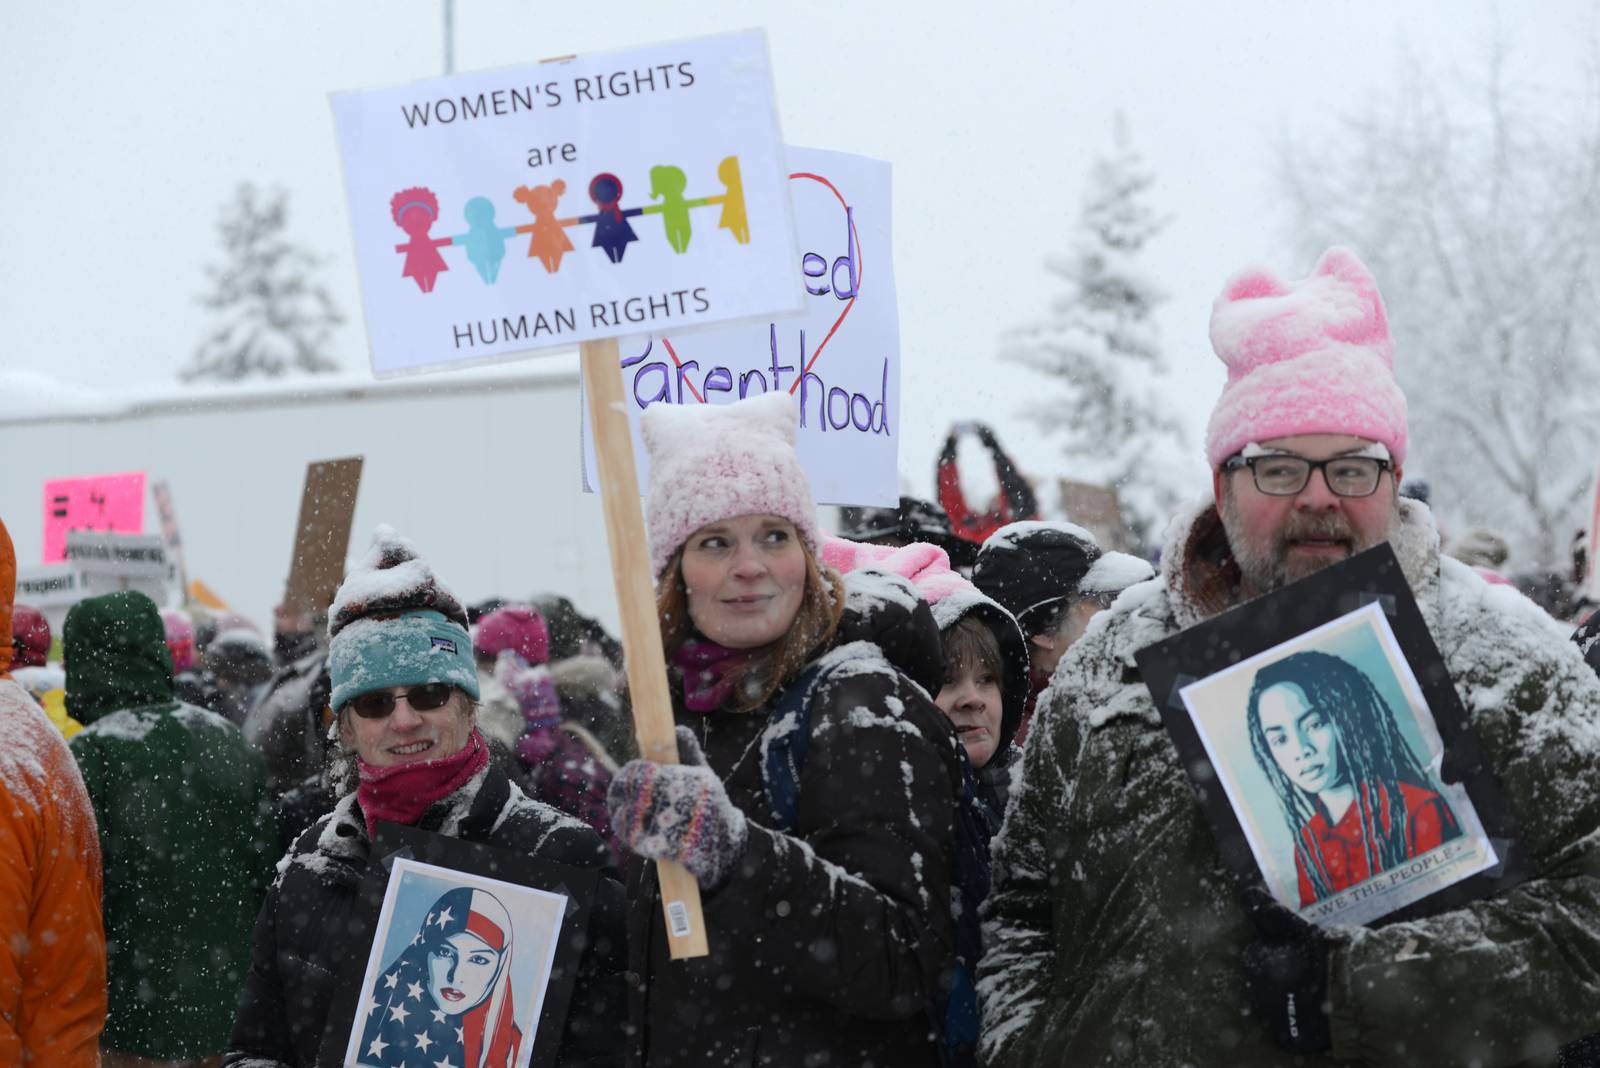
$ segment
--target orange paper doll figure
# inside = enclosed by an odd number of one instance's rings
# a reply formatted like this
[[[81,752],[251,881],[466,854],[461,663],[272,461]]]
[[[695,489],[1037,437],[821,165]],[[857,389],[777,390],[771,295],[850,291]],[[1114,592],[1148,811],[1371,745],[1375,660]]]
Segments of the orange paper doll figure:
[[[717,170],[718,176],[726,188],[726,193],[720,197],[708,198],[713,202],[721,201],[722,209],[718,227],[729,229],[736,241],[741,244],[749,243],[749,229],[738,156],[728,156],[721,161]]]
[[[558,179],[547,185],[517,188],[513,194],[515,200],[526,205],[534,217],[534,223],[516,227],[516,232],[530,234],[528,256],[539,259],[549,274],[556,272],[565,253],[574,247],[566,235],[564,227],[555,214],[559,199],[566,189],[564,181]]]
[[[409,242],[395,246],[395,251],[405,253],[403,276],[413,278],[422,292],[432,292],[438,274],[449,269],[438,248],[452,244],[453,238],[431,238],[429,231],[439,215],[438,202],[432,191],[423,187],[412,187],[395,194],[391,200],[391,213],[395,223],[409,235]]]
[[[676,166],[661,165],[651,168],[651,197],[663,201],[653,209],[662,215],[667,238],[674,251],[681,254],[687,250],[691,235],[690,204],[684,197],[687,180],[682,170]]]

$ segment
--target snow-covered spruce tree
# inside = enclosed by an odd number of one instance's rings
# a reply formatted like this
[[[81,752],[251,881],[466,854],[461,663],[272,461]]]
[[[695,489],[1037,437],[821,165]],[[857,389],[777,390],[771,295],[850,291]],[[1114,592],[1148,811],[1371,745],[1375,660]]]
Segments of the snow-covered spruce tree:
[[[1072,480],[1116,487],[1129,525],[1145,543],[1158,536],[1179,497],[1170,473],[1179,470],[1184,441],[1165,382],[1166,366],[1152,312],[1166,296],[1139,268],[1140,251],[1167,224],[1145,201],[1154,180],[1130,142],[1124,120],[1118,116],[1113,151],[1095,163],[1088,180],[1080,218],[1066,254],[1048,259],[1045,267],[1067,287],[1051,302],[1049,318],[1005,334],[1001,356],[1036,370],[1051,382],[1020,413],[1058,443],[1065,462],[1059,473]]]
[[[260,191],[251,182],[243,182],[217,224],[225,256],[224,265],[206,267],[212,286],[199,301],[213,312],[215,325],[198,347],[190,364],[179,373],[183,381],[235,382],[253,377],[279,377],[293,372],[316,373],[338,371],[340,364],[327,355],[333,330],[343,319],[327,290],[311,276],[321,262],[314,254],[294,244],[286,235],[287,193],[280,189]]]

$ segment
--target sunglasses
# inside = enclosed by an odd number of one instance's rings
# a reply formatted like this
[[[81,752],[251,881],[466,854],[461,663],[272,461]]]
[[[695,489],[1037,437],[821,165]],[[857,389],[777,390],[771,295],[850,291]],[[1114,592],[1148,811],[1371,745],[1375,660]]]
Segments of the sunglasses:
[[[399,694],[381,691],[363,694],[351,700],[348,704],[355,714],[365,719],[382,719],[392,714],[400,698],[404,697],[412,709],[419,712],[433,711],[442,707],[451,699],[453,688],[449,683],[430,683]]]

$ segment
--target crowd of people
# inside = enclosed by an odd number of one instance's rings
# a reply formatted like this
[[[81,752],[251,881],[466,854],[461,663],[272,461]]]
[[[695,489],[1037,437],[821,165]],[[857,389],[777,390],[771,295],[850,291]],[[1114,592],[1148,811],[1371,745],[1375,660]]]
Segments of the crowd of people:
[[[321,618],[278,612],[269,639],[242,617],[162,609],[138,592],[89,597],[72,607],[56,643],[42,614],[13,602],[15,556],[0,533],[0,758],[0,1064],[314,1066],[356,1026],[360,1064],[512,1066],[531,1039],[496,1000],[509,995],[509,920],[491,895],[442,896],[400,957],[397,1010],[338,1015],[360,941],[363,879],[384,860],[380,827],[390,823],[592,874],[555,1063],[646,1066],[1435,1065],[1600,1065],[1600,621],[1573,632],[1490,574],[1445,554],[1427,504],[1400,493],[1409,440],[1385,312],[1374,281],[1354,254],[1333,248],[1303,281],[1248,270],[1228,282],[1213,308],[1212,343],[1229,376],[1208,428],[1209,495],[1173,521],[1155,566],[1068,522],[1031,520],[1032,494],[1013,477],[987,520],[958,498],[847,512],[837,534],[825,530],[796,450],[797,412],[786,395],[646,411],[648,537],[679,752],[676,764],[642,759],[634,747],[623,647],[557,595],[463,604],[418,545],[381,526]],[[1393,548],[1520,835],[1530,874],[1514,887],[1401,921],[1319,926],[1285,902],[1238,890],[1134,657],[1153,644],[1386,541]],[[1332,770],[1304,802],[1319,842],[1344,832],[1336,795],[1364,789],[1341,667],[1288,658],[1283,679],[1261,677],[1246,709],[1262,772],[1293,785],[1285,739],[1321,729]],[[1411,819],[1411,855],[1463,834],[1415,760],[1393,762],[1395,820]],[[673,959],[654,860],[680,863],[699,882],[709,953]],[[1322,847],[1301,857],[1302,905],[1394,865],[1370,850],[1330,877]]]

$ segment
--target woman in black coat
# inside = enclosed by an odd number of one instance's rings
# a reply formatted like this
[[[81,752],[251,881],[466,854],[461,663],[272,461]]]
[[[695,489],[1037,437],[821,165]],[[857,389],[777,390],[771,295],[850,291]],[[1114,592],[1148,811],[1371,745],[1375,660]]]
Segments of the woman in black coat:
[[[653,867],[641,866],[631,889],[630,970],[643,978],[635,992],[630,1063],[658,1066],[831,1065],[927,1066],[939,1063],[931,1013],[951,966],[950,860],[960,775],[954,732],[926,694],[942,680],[938,633],[927,607],[904,581],[872,572],[841,578],[817,564],[815,509],[793,450],[795,411],[790,398],[774,396],[725,407],[646,412],[645,437],[651,448],[650,524],[664,642],[672,671],[682,765],[629,762],[614,780],[610,800],[618,838],[643,857],[677,859],[700,880],[710,955],[671,962]]]
[[[620,1024],[625,1012],[625,908],[622,885],[610,875],[609,852],[592,828],[526,796],[491,759],[476,723],[477,678],[464,612],[409,545],[382,527],[370,557],[347,578],[331,611],[329,666],[338,737],[332,774],[338,803],[298,838],[283,860],[257,920],[251,964],[224,1064],[244,1068],[314,1065],[351,958],[365,960],[369,947],[354,940],[359,887],[369,868],[375,824],[382,819],[568,866],[601,870],[560,1049],[562,1066],[611,1066],[622,1057]]]

